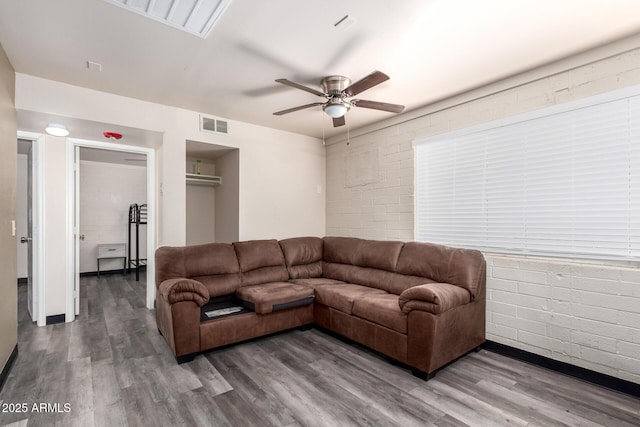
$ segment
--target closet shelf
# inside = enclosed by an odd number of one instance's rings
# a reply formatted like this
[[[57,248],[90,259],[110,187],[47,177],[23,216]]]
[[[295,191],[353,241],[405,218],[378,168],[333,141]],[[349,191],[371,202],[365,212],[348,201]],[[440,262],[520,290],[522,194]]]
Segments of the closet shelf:
[[[186,175],[186,184],[196,185],[217,186],[221,185],[222,179],[220,176],[203,175],[188,173]]]

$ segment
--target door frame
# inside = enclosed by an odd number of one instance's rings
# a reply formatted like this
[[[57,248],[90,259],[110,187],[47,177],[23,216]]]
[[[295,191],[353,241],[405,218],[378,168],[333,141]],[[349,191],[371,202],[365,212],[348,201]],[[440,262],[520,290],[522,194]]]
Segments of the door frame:
[[[153,309],[155,301],[155,261],[153,256],[149,256],[156,250],[156,199],[155,195],[156,179],[155,149],[128,145],[72,138],[67,138],[67,160],[66,164],[67,182],[66,200],[67,204],[67,243],[66,247],[67,269],[67,289],[66,322],[74,321],[76,312],[75,293],[75,284],[79,277],[79,266],[75,259],[79,249],[79,233],[74,230],[75,206],[79,205],[79,194],[74,183],[75,154],[77,147],[85,147],[141,154],[146,155],[147,161],[146,169],[147,191],[147,251],[148,255],[146,276],[147,280],[146,305],[147,309]]]
[[[32,250],[33,254],[32,275],[32,284],[33,298],[36,302],[35,307],[35,319],[37,326],[46,326],[45,296],[45,277],[44,272],[45,258],[44,245],[45,225],[44,221],[45,207],[44,165],[45,153],[45,136],[39,133],[27,132],[18,130],[16,138],[28,140],[32,142],[32,227]]]

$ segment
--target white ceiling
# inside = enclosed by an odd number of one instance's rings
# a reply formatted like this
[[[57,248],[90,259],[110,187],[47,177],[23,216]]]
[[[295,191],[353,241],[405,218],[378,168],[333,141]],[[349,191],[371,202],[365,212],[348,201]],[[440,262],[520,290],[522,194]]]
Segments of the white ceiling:
[[[388,74],[392,79],[360,94],[360,98],[407,105],[407,111],[529,69],[640,32],[640,0],[413,0],[393,1],[375,0],[271,1],[233,0],[205,40],[101,0],[0,0],[0,41],[16,71],[67,83],[189,109],[213,115],[319,137],[337,133],[319,107],[275,117],[271,112],[323,100],[311,94],[273,82],[279,77],[317,88],[322,77],[332,74],[346,75],[355,81],[378,69]],[[389,113],[354,107],[346,118],[351,130],[390,117]],[[357,22],[344,32],[333,25],[347,14]],[[87,61],[102,64],[102,71],[87,69]]]

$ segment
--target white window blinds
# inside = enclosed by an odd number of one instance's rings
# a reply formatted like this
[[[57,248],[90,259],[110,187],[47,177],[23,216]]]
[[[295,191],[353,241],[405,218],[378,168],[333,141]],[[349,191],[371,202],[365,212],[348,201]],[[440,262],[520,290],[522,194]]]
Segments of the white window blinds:
[[[635,95],[603,102],[601,97],[536,112],[527,116],[484,125],[476,128],[414,142],[416,157],[416,200],[415,223],[417,240],[501,252],[623,259],[640,258],[640,96]]]

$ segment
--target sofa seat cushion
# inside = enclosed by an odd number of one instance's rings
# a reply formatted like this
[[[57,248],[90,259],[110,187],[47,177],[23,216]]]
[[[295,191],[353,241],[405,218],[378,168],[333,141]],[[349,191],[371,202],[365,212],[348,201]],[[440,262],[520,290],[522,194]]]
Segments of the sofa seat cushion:
[[[353,308],[353,315],[388,328],[403,334],[407,334],[407,315],[399,308],[399,296],[394,294],[385,293],[383,294],[368,294],[358,298],[354,303]]]
[[[386,294],[386,292],[379,289],[349,283],[347,284],[340,284],[321,286],[315,287],[316,298],[316,302],[333,308],[348,314],[352,314],[353,305],[356,300],[366,295],[377,294]]]
[[[291,279],[290,282],[302,285],[311,287],[315,289],[316,287],[330,285],[343,284],[347,283],[342,281],[333,279],[318,277],[320,278]]]
[[[296,307],[312,304],[314,300],[314,289],[310,287],[289,282],[272,282],[263,284],[246,286],[239,288],[236,292],[236,297],[241,300],[245,307],[260,314],[264,314]]]

